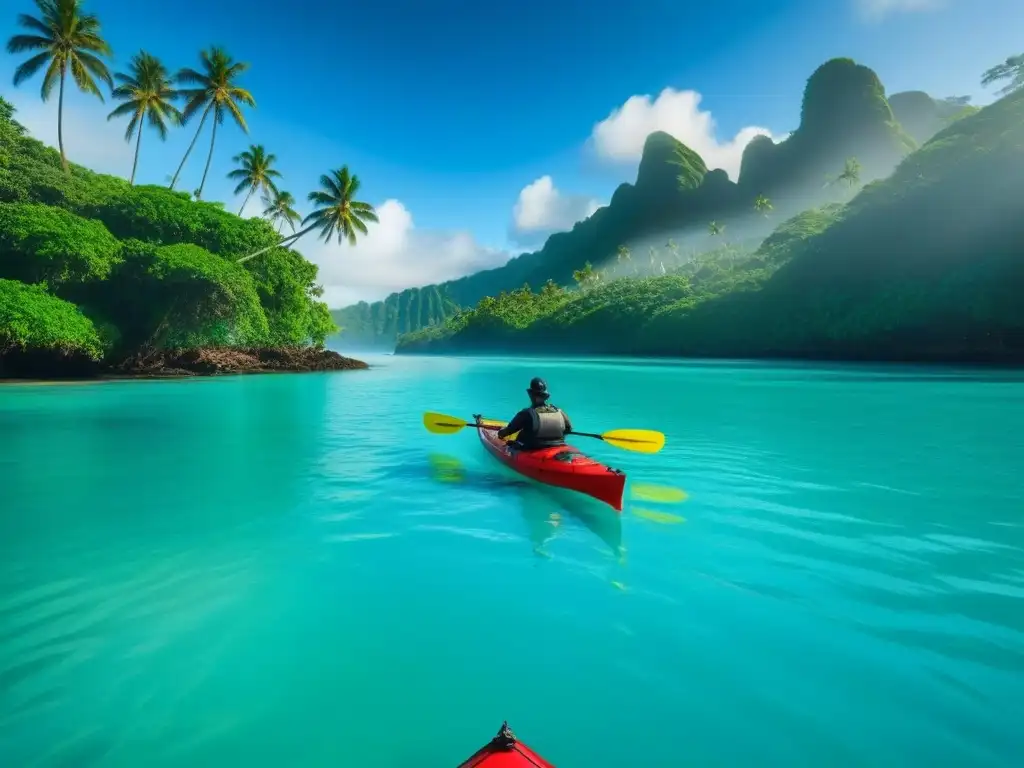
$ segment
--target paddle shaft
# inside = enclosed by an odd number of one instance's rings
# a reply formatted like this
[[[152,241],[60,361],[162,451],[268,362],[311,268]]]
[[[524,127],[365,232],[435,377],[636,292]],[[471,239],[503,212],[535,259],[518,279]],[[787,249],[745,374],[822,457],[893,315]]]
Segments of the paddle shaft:
[[[593,433],[571,431],[566,434],[568,435],[588,437],[605,441],[604,435]],[[474,427],[480,429],[498,430],[503,428],[503,426],[493,425],[487,425],[472,423],[467,423],[467,426]],[[615,438],[615,440],[622,442],[630,442],[643,443],[648,441],[631,440],[627,438]]]

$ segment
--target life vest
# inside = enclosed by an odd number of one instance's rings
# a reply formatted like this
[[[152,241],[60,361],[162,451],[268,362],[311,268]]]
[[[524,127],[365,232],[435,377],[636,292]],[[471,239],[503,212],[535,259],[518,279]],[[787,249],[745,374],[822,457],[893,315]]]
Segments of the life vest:
[[[539,444],[551,443],[556,445],[561,443],[564,439],[567,429],[565,417],[562,411],[554,406],[544,405],[529,409],[532,421],[532,442]]]

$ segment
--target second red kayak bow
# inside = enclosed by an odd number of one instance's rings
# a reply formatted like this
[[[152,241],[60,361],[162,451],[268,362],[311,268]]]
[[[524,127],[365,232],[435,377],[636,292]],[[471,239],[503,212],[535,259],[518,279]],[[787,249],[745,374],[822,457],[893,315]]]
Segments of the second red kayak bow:
[[[523,743],[519,741],[505,721],[495,737],[487,744],[459,765],[458,768],[555,768],[553,764],[547,761]]]

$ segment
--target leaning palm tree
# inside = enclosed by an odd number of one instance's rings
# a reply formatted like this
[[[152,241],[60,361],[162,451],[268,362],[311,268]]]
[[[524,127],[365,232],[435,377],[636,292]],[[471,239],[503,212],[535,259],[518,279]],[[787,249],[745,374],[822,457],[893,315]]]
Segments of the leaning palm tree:
[[[1024,89],[1024,53],[1006,58],[1004,63],[994,66],[983,73],[981,82],[984,87],[1002,80],[1010,80],[1009,84],[997,91],[1002,95],[1007,95],[1018,90]]]
[[[276,155],[267,153],[262,145],[251,145],[249,149],[233,157],[232,161],[241,165],[227,174],[228,178],[239,181],[232,194],[238,195],[244,189],[249,188],[238,215],[241,216],[253,193],[260,189],[266,194],[277,192],[275,180],[281,177],[281,173],[275,169],[271,167],[276,160]]]
[[[769,199],[764,195],[762,194],[757,196],[754,202],[754,207],[755,211],[762,214],[767,217],[768,213],[773,207]]]
[[[328,243],[335,234],[339,243],[346,241],[351,245],[355,245],[358,233],[365,235],[368,231],[366,222],[377,223],[378,218],[372,205],[353,199],[361,185],[358,177],[350,172],[346,165],[320,177],[321,189],[309,193],[308,200],[319,206],[302,220],[304,228],[274,245],[269,246],[236,261],[242,263],[277,247],[292,245],[300,238],[314,229],[319,229],[321,237]]]
[[[236,79],[250,67],[246,62],[235,62],[223,48],[213,47],[200,53],[202,71],[186,68],[179,71],[175,79],[179,84],[193,87],[184,88],[179,92],[186,102],[183,112],[183,121],[187,122],[201,112],[199,126],[169,186],[173,188],[203,128],[208,116],[213,112],[213,125],[209,152],[201,183],[197,191],[197,199],[201,196],[212,158],[216,136],[217,126],[222,124],[228,114],[247,135],[248,129],[241,106],[256,107],[255,101],[250,92],[237,85]]]
[[[725,226],[715,221],[711,221],[708,226],[709,235],[713,237],[718,236],[723,234]]]
[[[114,77],[119,84],[113,91],[113,97],[124,102],[108,115],[108,121],[115,118],[130,115],[130,119],[125,132],[125,141],[130,141],[137,130],[137,135],[130,184],[134,184],[143,130],[141,124],[144,119],[148,120],[149,126],[156,130],[161,139],[165,141],[168,131],[168,120],[174,125],[181,125],[182,114],[172,101],[178,95],[173,88],[166,68],[158,58],[144,51],[140,51],[131,59],[129,73],[116,73]]]
[[[295,200],[292,194],[286,191],[280,191],[275,189],[272,195],[263,195],[262,200],[265,207],[262,215],[270,220],[272,224],[276,223],[279,234],[286,223],[295,234],[295,224],[301,221],[301,216],[294,210]]]
[[[110,46],[101,36],[100,24],[97,16],[82,12],[82,0],[33,0],[39,12],[39,17],[23,14],[18,14],[18,24],[31,32],[12,36],[7,44],[8,52],[14,54],[33,52],[32,56],[16,68],[13,81],[16,87],[46,66],[41,87],[41,97],[44,102],[48,100],[55,85],[59,84],[58,111],[58,144],[63,169],[67,171],[69,167],[63,141],[63,109],[66,78],[69,70],[76,85],[81,91],[92,94],[104,101],[97,82],[97,78],[113,89],[113,82],[109,71],[101,57],[111,56]]]

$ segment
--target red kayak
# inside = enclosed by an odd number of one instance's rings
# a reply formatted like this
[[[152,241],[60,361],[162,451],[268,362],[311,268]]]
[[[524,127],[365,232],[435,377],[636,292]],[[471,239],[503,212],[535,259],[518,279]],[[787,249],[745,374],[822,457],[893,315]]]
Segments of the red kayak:
[[[538,482],[583,493],[608,504],[618,512],[622,512],[624,487],[627,478],[622,471],[611,468],[585,455],[573,446],[567,445],[528,451],[517,450],[507,442],[498,437],[496,429],[478,429],[482,445],[499,461],[519,473]],[[503,423],[476,416],[477,425],[503,426]]]
[[[516,738],[514,734],[509,728],[506,721],[496,736],[487,744],[458,766],[458,768],[555,768],[553,764],[547,761]]]

